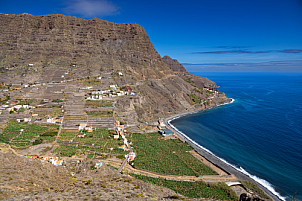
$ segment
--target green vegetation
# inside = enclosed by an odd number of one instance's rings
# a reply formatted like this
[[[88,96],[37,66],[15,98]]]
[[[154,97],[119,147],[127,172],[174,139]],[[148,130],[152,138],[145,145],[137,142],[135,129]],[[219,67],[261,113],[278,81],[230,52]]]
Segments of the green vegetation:
[[[82,79],[82,84],[85,85],[100,85],[100,80],[97,80],[99,79],[87,77],[86,79]]]
[[[195,84],[194,83],[191,78],[187,78],[186,80],[185,78],[185,81],[191,84]]]
[[[10,143],[10,145],[18,148],[25,148],[33,144],[29,141],[14,141]]]
[[[57,110],[45,111],[40,111],[42,110],[38,111],[40,110],[34,110],[34,113],[40,115],[38,116],[42,118],[47,116],[49,117],[53,117],[62,116],[63,114],[62,110],[55,109]]]
[[[2,104],[8,101],[9,99],[10,101],[10,96],[4,96],[0,98],[0,103]],[[1,85],[0,84],[0,86],[1,86]]]
[[[62,145],[53,151],[56,153],[60,153],[62,157],[63,156],[70,156],[83,154],[91,156],[95,155],[101,155],[101,153],[108,153],[115,154],[119,155],[128,153],[123,150],[118,148],[121,141],[112,139],[116,131],[106,129],[97,129],[90,133],[86,133],[85,137],[75,137],[78,132],[62,131],[59,138],[58,137],[58,142]],[[73,143],[69,143],[71,139],[73,139]]]
[[[209,90],[205,90],[206,93],[212,95],[214,94],[214,92]]]
[[[42,105],[37,108],[61,108],[62,106],[62,104],[52,104],[50,105]]]
[[[105,150],[108,148],[106,147],[110,148],[110,147],[114,148],[118,148],[119,144],[120,141],[116,140],[113,139],[113,135],[115,134],[115,131],[106,129],[97,129],[90,133],[87,133],[85,137],[84,138],[80,138],[78,137],[74,139],[74,142],[77,142],[81,144],[95,144],[93,145],[98,146],[102,147],[104,152],[109,152]]]
[[[25,110],[25,108],[20,108],[17,112],[19,113],[17,114],[23,113]]]
[[[20,99],[18,104],[21,105],[35,105],[40,103],[40,100],[36,99]]]
[[[56,103],[63,102],[65,101],[62,99],[53,99],[52,102],[58,102]]]
[[[59,127],[60,126],[54,125],[46,125],[35,124],[19,123],[15,120],[11,120],[8,124],[6,128],[4,129],[3,136],[7,137],[1,140],[13,146],[20,148],[24,148],[28,146],[33,145],[49,142],[51,142],[55,140]],[[10,143],[6,138],[9,139],[13,139]],[[23,129],[23,132],[21,132],[21,129]]]
[[[14,118],[13,120],[10,120],[5,128],[3,132],[3,135],[8,138],[11,139],[15,137],[20,134],[20,130],[25,128],[25,127],[27,123],[21,123],[17,122]]]
[[[187,144],[182,142],[178,139],[172,139],[166,140],[162,138],[160,134],[156,133],[152,133],[148,134],[133,134],[131,138],[130,138],[133,143],[134,148],[137,152],[137,156],[134,163],[135,167],[136,167],[160,173],[174,175],[189,175],[193,176],[208,175],[213,175],[218,174],[207,166],[203,164],[189,153],[187,152],[193,149]]]
[[[8,143],[9,141],[9,139],[2,134],[0,134],[0,143]]]
[[[78,150],[78,148],[77,147],[73,147],[64,145],[60,145],[59,147],[54,150],[54,152],[59,154],[61,156],[65,156],[70,157],[74,155],[76,155],[76,154]]]
[[[246,188],[251,190],[252,191],[256,193],[261,197],[265,199],[270,199],[270,197],[261,189],[255,184],[253,182],[247,181],[240,181],[242,185]]]
[[[29,140],[33,139],[40,134],[42,134],[48,130],[48,127],[41,126],[36,124],[28,124],[27,128],[25,129],[21,135],[14,139],[15,140]]]
[[[194,94],[187,94],[193,102],[195,104],[199,104],[204,102],[205,100],[202,98]]]
[[[60,136],[58,138],[57,142],[62,143],[67,143],[71,140],[76,136],[78,132],[76,131],[61,131]]]
[[[40,144],[44,141],[41,139],[37,139],[31,144],[36,145]]]
[[[195,91],[198,93],[203,94],[203,89],[199,88],[194,88],[194,92]]]
[[[205,198],[219,200],[239,200],[234,191],[233,191],[224,183],[207,183],[200,181],[196,182],[178,181],[167,180],[159,178],[147,177],[148,176],[139,175],[131,174],[138,179],[161,186],[169,188],[173,190],[178,193],[188,197],[199,198]]]
[[[85,106],[85,108],[91,108],[106,107],[111,107],[113,106],[113,102],[109,100],[93,101],[95,100],[87,100]]]
[[[112,117],[113,115],[113,111],[109,111],[109,110],[107,111],[88,111],[86,112],[88,116],[97,117]]]

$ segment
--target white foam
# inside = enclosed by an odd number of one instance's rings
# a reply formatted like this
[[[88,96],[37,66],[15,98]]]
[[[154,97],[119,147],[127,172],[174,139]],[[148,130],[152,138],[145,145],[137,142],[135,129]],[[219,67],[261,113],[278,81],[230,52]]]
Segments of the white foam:
[[[282,196],[277,192],[276,191],[270,183],[265,180],[258,177],[254,175],[252,175],[245,170],[241,167],[237,168],[235,168],[244,174],[248,176],[254,180],[259,183],[280,199],[285,201],[286,199],[286,198]]]
[[[264,187],[269,191],[276,196],[281,200],[285,201],[286,199],[286,198],[282,196],[277,192],[276,191],[270,183],[265,180],[260,178],[256,176],[251,174],[245,170],[241,167],[239,167],[239,168],[232,164],[231,164],[224,159],[217,156],[212,152],[204,147],[200,145],[186,135],[175,127],[175,126],[170,123],[172,121],[185,115],[188,115],[186,114],[182,115],[181,115],[168,119],[167,123],[175,130],[181,134],[182,136],[195,145],[200,148],[204,150],[215,157],[223,162],[228,165],[232,167],[238,171],[244,174],[263,186]],[[229,104],[235,102],[235,99],[232,99],[232,101],[228,103],[225,103],[218,106]],[[196,112],[191,112],[194,113]]]

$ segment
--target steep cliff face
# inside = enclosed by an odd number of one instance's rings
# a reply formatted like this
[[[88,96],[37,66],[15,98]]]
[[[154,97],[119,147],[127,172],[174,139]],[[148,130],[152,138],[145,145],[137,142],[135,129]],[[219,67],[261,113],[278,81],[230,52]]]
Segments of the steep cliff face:
[[[1,29],[0,40],[0,54],[1,64],[5,66],[12,67],[28,63],[36,64],[36,66],[47,66],[51,64],[59,66],[68,66],[73,63],[86,68],[94,69],[113,70],[122,70],[126,72],[131,72],[136,79],[143,80],[149,78],[159,78],[173,73],[163,62],[161,58],[150,41],[148,36],[142,27],[136,24],[117,24],[105,21],[97,18],[88,20],[61,15],[33,16],[28,14],[16,15],[10,15],[0,14],[0,25]]]
[[[217,87],[216,83],[212,81],[205,77],[202,77],[196,76],[188,72],[181,63],[180,63],[175,59],[173,59],[168,56],[164,56],[163,59],[164,62],[170,67],[172,71],[183,79],[189,82],[194,83],[195,86],[203,88],[204,87],[210,88],[214,88]]]
[[[165,56],[162,58],[165,63],[172,69],[174,73],[185,73],[187,72],[183,65],[179,63],[176,59],[172,59],[172,58],[168,56]]]
[[[168,116],[185,111],[203,107],[203,103],[196,104],[192,98],[194,94],[205,100],[208,96],[201,91],[204,88],[212,88],[217,85],[208,79],[195,76],[187,72],[181,64],[167,56],[163,58],[158,54],[142,26],[135,24],[118,24],[95,18],[88,20],[68,16],[60,15],[33,16],[29,14],[14,15],[0,14],[0,82],[9,83],[28,83],[53,81],[56,76],[58,81],[62,80],[61,75],[65,72],[69,72],[68,79],[98,76],[103,73],[116,74],[120,71],[124,76],[113,76],[114,81],[120,86],[131,85],[139,94],[139,98],[131,100],[118,99],[116,111],[134,112],[138,119],[152,121],[160,117]]]

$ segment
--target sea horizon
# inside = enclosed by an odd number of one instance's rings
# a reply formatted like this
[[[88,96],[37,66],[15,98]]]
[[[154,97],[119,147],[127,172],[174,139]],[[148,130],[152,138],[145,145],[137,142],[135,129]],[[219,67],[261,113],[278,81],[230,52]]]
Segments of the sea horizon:
[[[204,76],[214,81],[220,86],[219,90],[226,93],[227,96],[236,100],[234,103],[226,105],[200,112],[186,115],[176,119],[171,122],[179,131],[183,133],[204,149],[253,179],[269,190],[273,194],[283,200],[289,200],[295,196],[295,200],[302,200],[301,192],[302,186],[300,182],[302,177],[302,159],[299,155],[302,144],[301,127],[298,125],[300,121],[298,114],[302,109],[302,105],[298,102],[302,88],[302,73],[295,73],[263,72],[250,73],[242,72],[197,73],[191,72],[199,76]],[[296,137],[296,141],[292,140]]]

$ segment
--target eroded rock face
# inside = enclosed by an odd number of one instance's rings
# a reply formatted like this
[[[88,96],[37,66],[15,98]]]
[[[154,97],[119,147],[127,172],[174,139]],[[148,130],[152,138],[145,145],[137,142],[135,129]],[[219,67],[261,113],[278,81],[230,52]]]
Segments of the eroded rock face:
[[[162,58],[165,63],[168,64],[173,71],[173,72],[178,73],[185,73],[187,72],[183,65],[179,63],[176,59],[172,59],[172,58],[168,56],[165,56]]]
[[[8,67],[13,67],[17,64],[26,66],[29,62],[37,66],[43,66],[47,67],[51,64],[59,66],[68,66],[72,63],[76,63],[82,67],[87,68],[109,70],[123,70],[132,74],[137,79],[142,80],[150,78],[159,78],[173,73],[164,63],[151,42],[143,27],[136,24],[118,24],[95,18],[90,20],[61,15],[32,16],[28,14],[16,15],[10,15],[0,14],[0,25],[1,29],[0,40],[0,54],[1,64]]]

